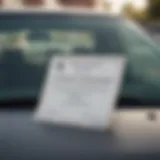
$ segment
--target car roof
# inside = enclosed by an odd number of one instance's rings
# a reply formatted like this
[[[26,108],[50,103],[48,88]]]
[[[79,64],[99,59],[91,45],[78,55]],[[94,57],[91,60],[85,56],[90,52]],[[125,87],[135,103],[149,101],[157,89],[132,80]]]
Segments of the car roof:
[[[8,9],[4,9],[0,10],[0,15],[42,15],[40,14],[47,15],[60,15],[64,16],[65,15],[70,16],[68,15],[73,16],[85,16],[96,17],[100,17],[117,18],[122,18],[123,16],[119,14],[115,14],[108,12],[101,12],[88,9],[75,10],[73,9],[58,10],[44,9],[20,9],[16,10],[12,9],[11,11],[11,9],[7,10]]]

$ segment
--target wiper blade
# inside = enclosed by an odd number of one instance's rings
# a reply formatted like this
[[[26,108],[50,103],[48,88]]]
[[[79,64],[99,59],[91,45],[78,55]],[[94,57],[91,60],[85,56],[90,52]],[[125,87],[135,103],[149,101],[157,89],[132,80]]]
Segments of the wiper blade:
[[[139,105],[143,105],[143,102],[139,100],[132,98],[120,98],[117,104],[119,105],[117,106],[132,106]]]
[[[0,108],[23,108],[21,109],[28,108],[35,108],[35,107],[37,103],[37,102],[36,98],[18,98],[14,99],[10,99],[0,100]]]
[[[149,107],[160,108],[160,100],[157,101],[153,100],[146,100],[146,99],[144,100],[140,99],[142,100],[131,98],[120,98],[117,102],[116,108],[121,109],[134,109],[132,108],[137,109],[137,108],[139,109]],[[0,100],[0,108],[17,108],[24,109],[28,108],[31,109],[35,109],[35,108],[37,105],[37,101],[36,97],[31,97],[33,98],[29,97],[31,98],[19,98]]]
[[[154,100],[142,99],[126,98],[123,98],[119,99],[119,100],[117,104],[118,107],[116,108],[124,109],[122,108],[129,109],[138,109],[149,108],[153,107],[156,108],[160,108],[160,100]]]

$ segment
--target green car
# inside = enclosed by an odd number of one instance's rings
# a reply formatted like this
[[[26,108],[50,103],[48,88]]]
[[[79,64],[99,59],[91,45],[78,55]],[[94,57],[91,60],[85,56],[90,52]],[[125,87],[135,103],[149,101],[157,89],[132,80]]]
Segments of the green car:
[[[125,103],[129,100],[136,104],[160,104],[160,51],[159,47],[145,31],[137,24],[123,17],[115,15],[83,13],[41,12],[1,12],[0,15],[0,81],[0,101],[24,100],[37,99],[46,74],[48,63],[51,57],[55,55],[70,55],[68,54],[77,55],[97,55],[101,56],[115,54],[124,56],[127,60],[127,64],[124,81],[119,99]]]

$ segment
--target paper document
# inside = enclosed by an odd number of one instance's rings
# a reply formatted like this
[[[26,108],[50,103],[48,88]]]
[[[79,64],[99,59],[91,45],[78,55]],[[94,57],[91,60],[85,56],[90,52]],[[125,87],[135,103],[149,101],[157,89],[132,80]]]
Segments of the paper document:
[[[39,104],[36,114],[36,119],[41,121],[45,121],[52,122],[56,124],[66,125],[77,126],[88,128],[99,129],[103,129],[107,128],[110,123],[110,119],[118,96],[123,76],[125,65],[125,60],[123,57],[109,56],[102,57],[84,56],[69,56],[67,57],[53,57],[48,68],[48,72],[44,86],[40,97]]]

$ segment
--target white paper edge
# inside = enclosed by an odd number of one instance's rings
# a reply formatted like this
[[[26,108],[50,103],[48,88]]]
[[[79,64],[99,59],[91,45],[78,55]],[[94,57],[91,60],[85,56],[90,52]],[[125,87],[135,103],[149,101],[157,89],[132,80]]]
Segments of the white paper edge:
[[[85,129],[90,130],[105,130],[110,128],[111,124],[112,118],[111,118],[114,113],[115,107],[116,107],[116,103],[120,93],[123,80],[123,77],[125,73],[125,69],[127,61],[124,55],[125,54],[119,53],[108,53],[105,55],[101,56],[101,54],[91,55],[88,56],[88,55],[81,54],[77,55],[68,55],[64,56],[58,55],[60,56],[55,56],[53,55],[48,64],[48,70],[46,71],[45,78],[44,82],[41,89],[40,88],[40,93],[38,97],[38,101],[36,107],[35,112],[33,116],[33,118],[36,122],[46,124],[52,124],[58,126],[71,128],[70,127]],[[102,129],[102,128],[95,127],[97,128],[91,127],[89,129],[88,125],[87,127],[75,124],[70,124],[63,122],[54,123],[52,120],[46,119],[42,119],[38,114],[41,109],[40,105],[44,96],[44,91],[46,87],[47,82],[51,71],[51,65],[55,64],[53,62],[55,59],[55,57],[60,57],[65,59],[67,58],[71,59],[72,58],[82,57],[82,58],[86,57],[91,58],[100,57],[109,58],[114,59],[112,58],[122,59],[123,63],[122,69],[123,71],[121,75],[120,80],[118,87],[118,92],[115,98],[115,104],[113,104],[112,110],[110,116],[108,123],[108,125],[106,121],[106,128]]]

